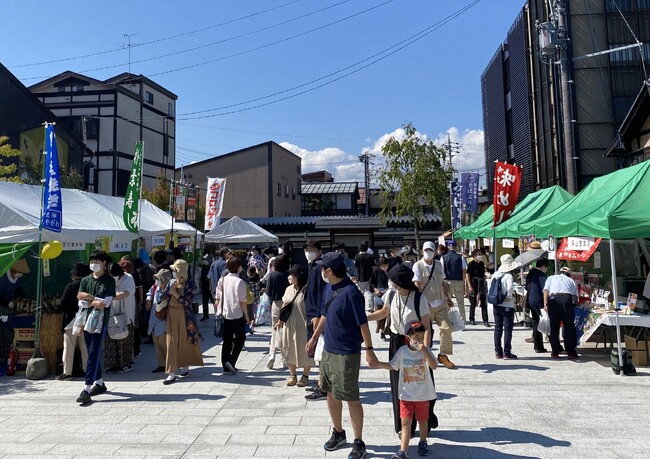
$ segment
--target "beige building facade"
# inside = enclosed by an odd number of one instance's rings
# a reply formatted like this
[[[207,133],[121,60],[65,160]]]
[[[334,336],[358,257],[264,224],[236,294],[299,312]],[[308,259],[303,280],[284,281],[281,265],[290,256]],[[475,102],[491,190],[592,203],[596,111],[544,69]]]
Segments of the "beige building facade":
[[[183,182],[196,184],[201,190],[201,201],[205,201],[205,193],[208,177],[227,178],[222,215],[222,220],[235,216],[243,218],[254,218],[300,216],[301,210],[300,190],[301,176],[301,158],[273,141],[270,141],[189,165],[183,167]],[[176,180],[180,179],[181,173],[180,167],[176,172]]]

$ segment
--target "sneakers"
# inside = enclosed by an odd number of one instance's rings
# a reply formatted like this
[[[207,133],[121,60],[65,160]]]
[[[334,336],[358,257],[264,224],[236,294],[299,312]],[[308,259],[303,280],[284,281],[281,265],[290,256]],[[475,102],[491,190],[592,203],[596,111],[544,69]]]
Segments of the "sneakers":
[[[365,443],[359,439],[355,439],[354,442],[353,448],[349,455],[348,454],[348,459],[362,459],[366,458],[367,454]]]
[[[484,326],[488,327],[488,328],[492,326],[488,323],[490,322],[484,321]]]
[[[94,384],[92,387],[89,395],[92,396],[96,396],[101,394],[107,392],[107,388],[105,384]]]
[[[60,381],[69,381],[74,379],[72,375],[62,374],[58,376],[56,376],[55,380]]]
[[[335,428],[332,428],[332,434],[330,438],[324,445],[324,449],[328,451],[333,451],[346,444],[347,443],[345,430],[341,431],[342,432],[337,432]]]
[[[323,398],[327,398],[327,393],[319,389],[321,388],[316,388],[312,393],[306,396],[305,397],[306,400],[318,400]]]
[[[318,387],[318,383],[316,382],[314,383],[309,385],[305,387],[305,391],[310,392],[314,392]]]
[[[476,321],[474,320],[470,320],[470,324],[474,326],[476,325]]]
[[[525,340],[526,343],[534,343],[534,339],[531,337],[527,338]]]
[[[503,358],[507,360],[509,359],[513,359],[513,360],[518,358],[518,356],[514,354],[510,353],[504,353]]]
[[[287,379],[286,385],[290,387],[295,386],[296,386],[298,381],[296,375],[290,375]]]
[[[116,373],[126,373],[132,371],[132,365],[126,365],[116,370]]]
[[[175,376],[168,376],[163,382],[164,385],[170,385],[174,383],[178,380],[178,377],[174,375]]]
[[[540,349],[535,349],[534,352],[537,353],[544,353],[548,352],[548,350],[544,348]]]
[[[418,444],[418,455],[421,456],[427,456],[428,454],[428,446],[426,440],[421,440]]]
[[[232,374],[232,375],[236,375],[237,373],[237,369],[229,362],[225,362],[224,365],[224,370],[228,370],[225,372]]]
[[[134,351],[134,358],[137,357],[138,357],[142,354],[141,350],[136,350],[138,351]]]
[[[90,393],[85,390],[82,390],[79,396],[76,400],[76,403],[84,404],[88,403],[92,401]]]
[[[498,359],[503,359],[504,357],[504,355],[500,353],[495,353],[495,358]]]
[[[403,450],[400,450],[392,456],[391,459],[410,459],[408,453]]]
[[[304,387],[308,385],[309,381],[309,377],[305,375],[302,375],[300,379],[299,379],[297,383],[297,387]]]
[[[456,365],[452,362],[449,359],[446,355],[438,354],[438,361],[447,368],[451,369],[455,368]]]
[[[275,361],[275,358],[271,357],[268,361],[267,364],[267,368],[269,369],[273,369]]]

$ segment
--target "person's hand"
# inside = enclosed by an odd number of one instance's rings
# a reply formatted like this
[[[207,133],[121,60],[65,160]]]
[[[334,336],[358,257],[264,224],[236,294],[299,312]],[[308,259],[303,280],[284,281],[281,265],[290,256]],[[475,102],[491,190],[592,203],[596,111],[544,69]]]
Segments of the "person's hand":
[[[274,329],[279,330],[283,328],[284,324],[284,322],[280,320],[278,320],[278,321],[274,327]]]
[[[378,360],[374,352],[375,351],[371,349],[367,349],[369,350],[366,350],[366,360],[370,368],[377,368],[378,366]]]
[[[413,346],[419,351],[426,352],[427,350],[427,346],[423,343],[425,342],[418,342],[416,346]]]
[[[468,287],[468,292],[471,296],[474,293],[474,289],[472,287]]]
[[[84,292],[79,292],[77,295],[77,299],[80,300],[87,300],[91,298],[93,296],[88,293]]]
[[[315,342],[313,338],[307,342],[305,349],[307,355],[313,355],[315,350],[316,344],[316,340]]]
[[[544,305],[544,311],[548,313],[548,305]]]

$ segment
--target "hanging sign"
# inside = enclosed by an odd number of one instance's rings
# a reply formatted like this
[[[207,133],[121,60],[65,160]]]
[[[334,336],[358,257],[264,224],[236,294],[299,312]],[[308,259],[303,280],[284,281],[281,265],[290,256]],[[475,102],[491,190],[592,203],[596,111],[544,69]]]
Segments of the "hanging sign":
[[[64,251],[81,251],[85,249],[85,243],[81,242],[62,242],[63,250]]]
[[[95,250],[102,250],[106,252],[110,251],[111,236],[102,236],[104,237],[99,237],[95,239]]]
[[[494,227],[505,221],[509,218],[514,210],[517,203],[521,180],[522,171],[519,166],[504,163],[497,161],[495,166],[494,189],[493,203],[494,211]]]
[[[457,180],[451,181],[451,226],[452,230],[458,229],[462,226],[461,221],[462,210],[461,189],[461,184]]]
[[[491,246],[491,239],[489,238],[483,238],[483,245],[489,247]]]
[[[569,239],[573,239],[571,238],[563,238],[556,255],[557,259],[562,260],[569,260],[585,262],[591,257],[596,250],[602,238],[598,238],[590,241],[591,238],[573,238],[574,239],[580,239],[580,241],[573,241],[570,246]],[[570,247],[583,247],[579,249],[571,249]]]
[[[131,242],[111,242],[109,248],[109,252],[130,252],[131,250],[131,246],[132,246]]]
[[[585,250],[590,250],[592,246],[595,242],[595,238],[589,237],[567,237],[567,249],[570,250],[582,251]]]
[[[124,224],[130,232],[137,233],[139,229],[139,202],[141,194],[142,169],[143,159],[143,142],[137,142],[132,162],[132,168],[125,196],[123,211],[123,216]]]
[[[165,236],[152,236],[151,239],[151,245],[154,247],[161,246],[165,246],[166,240]]]
[[[512,239],[502,239],[502,247],[505,248],[514,248],[514,240]]]

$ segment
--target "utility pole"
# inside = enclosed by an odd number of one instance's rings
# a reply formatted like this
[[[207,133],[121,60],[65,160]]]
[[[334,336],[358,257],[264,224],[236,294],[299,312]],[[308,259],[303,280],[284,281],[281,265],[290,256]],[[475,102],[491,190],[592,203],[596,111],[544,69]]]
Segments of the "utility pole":
[[[360,162],[364,163],[364,169],[365,191],[365,217],[369,216],[369,199],[370,189],[369,191],[370,181],[369,165],[372,155],[368,151],[364,151],[359,157]]]
[[[560,74],[560,82],[563,142],[564,146],[564,166],[566,178],[566,190],[574,195],[577,191],[575,165],[575,156],[572,105],[570,84],[574,82],[570,80],[569,69],[568,48],[570,44],[570,37],[567,25],[566,0],[555,0],[549,17],[550,21],[537,24],[539,38],[538,42],[541,61],[548,64],[553,63],[559,66]],[[557,56],[558,60],[554,61]]]

